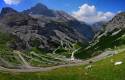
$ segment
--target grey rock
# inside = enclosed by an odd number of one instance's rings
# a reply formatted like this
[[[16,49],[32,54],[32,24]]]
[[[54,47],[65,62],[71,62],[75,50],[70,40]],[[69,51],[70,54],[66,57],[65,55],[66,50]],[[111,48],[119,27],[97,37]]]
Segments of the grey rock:
[[[51,19],[47,17],[45,18],[49,20],[44,20],[44,18],[35,18],[27,14],[21,13],[14,10],[10,8],[11,10],[8,11],[8,8],[4,8],[4,10],[2,10],[0,20],[0,27],[1,31],[2,31],[13,34],[14,35],[21,40],[20,42],[16,41],[16,42],[12,44],[14,45],[10,44],[10,47],[13,47],[14,49],[18,48],[18,49],[22,48],[23,49],[29,49],[33,47],[35,47],[43,49],[49,51],[47,50],[52,50],[58,46],[60,45],[60,41],[62,40],[66,40],[72,42],[79,42],[87,44],[88,43],[85,39],[81,33],[80,33],[68,23],[64,21],[62,21],[62,22]],[[6,15],[3,15],[4,12],[3,11],[7,11]],[[22,42],[22,46],[21,44]]]

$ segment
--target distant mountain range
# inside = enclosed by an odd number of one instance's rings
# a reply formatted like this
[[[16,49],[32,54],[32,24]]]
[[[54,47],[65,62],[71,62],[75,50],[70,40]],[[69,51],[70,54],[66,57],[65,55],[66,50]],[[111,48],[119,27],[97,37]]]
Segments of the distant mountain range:
[[[15,35],[22,40],[25,44],[21,44],[24,46],[26,46],[26,49],[33,48],[31,47],[36,47],[47,50],[51,50],[58,46],[60,43],[60,41],[78,42],[85,43],[83,44],[88,44],[88,42],[92,40],[94,36],[94,33],[91,27],[83,22],[80,22],[78,21],[74,18],[68,14],[62,11],[57,11],[49,9],[44,5],[40,3],[38,3],[38,4],[30,9],[26,10],[22,11],[24,12],[19,12],[11,8],[7,7],[3,8],[0,15],[0,25],[1,31],[3,31]],[[35,41],[39,43],[38,45],[33,44]]]
[[[87,23],[81,22],[79,21],[75,19],[75,18],[63,11],[51,10],[53,9],[46,8],[48,7],[40,3],[37,3],[39,4],[35,4],[37,5],[27,10],[24,10],[23,13],[28,14],[29,14],[36,17],[37,15],[37,18],[41,18],[39,17],[42,16],[41,19],[43,16],[49,19],[51,19],[55,21],[61,21],[66,22],[72,26],[70,27],[74,27],[73,28],[78,30],[78,32],[80,32],[86,39],[87,40],[91,41],[94,35],[94,33],[92,29],[91,30],[91,26],[86,24]]]
[[[114,18],[105,24],[103,26],[101,30],[96,34],[95,39],[91,42],[90,47],[89,45],[86,49],[86,51],[90,51],[92,53],[98,51],[102,51],[106,49],[114,49],[121,46],[125,45],[125,12],[120,12],[122,13],[117,14]]]
[[[95,33],[95,34],[99,32],[107,22],[103,21],[99,21],[101,22],[97,22],[91,25],[92,28]]]
[[[18,45],[18,43],[15,43],[15,46],[22,49],[23,48],[19,47],[20,45],[24,47],[25,45],[25,49],[29,49],[33,47],[35,47],[46,50],[52,50],[58,46],[59,46],[61,41],[74,42],[79,42],[86,45],[90,43],[92,41],[91,47],[98,47],[99,44],[101,48],[101,46],[103,41],[101,40],[104,39],[105,46],[106,45],[105,40],[108,37],[109,39],[109,34],[116,34],[114,33],[118,31],[120,32],[124,30],[124,23],[125,19],[124,15],[125,13],[123,12],[117,15],[111,20],[108,22],[99,22],[94,24],[90,26],[83,22],[81,22],[77,20],[73,17],[66,13],[67,12],[53,10],[40,3],[39,3],[32,7],[30,9],[19,12],[11,8],[7,7],[3,8],[0,15],[0,31],[2,32],[6,32],[16,36],[23,42],[22,44]],[[113,39],[115,40],[114,37]],[[111,42],[112,44],[112,39]],[[105,36],[105,39],[104,38]]]
[[[98,22],[92,25],[89,25],[84,22],[80,22],[70,15],[63,11],[58,11],[50,9],[44,5],[40,3],[38,3],[33,7],[27,10],[25,10],[21,12],[19,12],[9,7],[6,7],[1,10],[0,17],[0,66],[6,67],[9,68],[28,68],[34,66],[46,66],[62,64],[67,64],[69,59],[73,56],[72,55],[76,58],[81,59],[85,59],[99,54],[103,51],[110,48],[111,49],[125,45],[125,12],[120,13],[116,15],[113,19],[108,22]]]

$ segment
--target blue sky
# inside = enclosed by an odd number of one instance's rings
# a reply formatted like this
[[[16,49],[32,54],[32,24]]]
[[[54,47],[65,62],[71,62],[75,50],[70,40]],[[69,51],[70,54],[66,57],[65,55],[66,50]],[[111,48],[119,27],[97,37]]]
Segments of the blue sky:
[[[86,19],[85,15],[89,15],[87,14],[88,12],[91,17],[92,15],[92,19],[96,17],[96,19],[99,15],[100,17],[100,13],[100,11],[102,16],[101,17],[102,18],[104,19],[105,16],[104,15],[106,15],[105,21],[107,17],[108,20],[107,14],[111,16],[113,16],[113,14],[115,14],[120,11],[125,11],[125,0],[4,0],[0,0],[0,10],[4,7],[11,7],[19,11],[21,11],[29,8],[39,2],[44,4],[50,8],[53,9],[58,10],[62,10],[72,15],[73,15],[80,20],[84,19],[89,20],[87,19]],[[93,12],[91,11],[92,9],[93,11]],[[13,2],[15,1],[16,3]],[[85,9],[90,9],[88,10]],[[6,1],[6,3],[4,2]],[[94,17],[93,15],[94,13]],[[99,16],[99,20],[100,18]],[[80,18],[81,17],[83,18]],[[89,18],[90,20],[90,17]]]
[[[78,10],[78,7],[86,3],[90,5],[95,5],[97,10],[100,11],[107,11],[116,12],[120,10],[125,11],[125,0],[22,0],[20,4],[14,5],[9,5],[5,4],[3,0],[0,0],[0,10],[2,7],[9,6],[17,10],[23,10],[29,8],[39,2],[40,2],[46,5],[50,8],[59,10],[63,10],[69,13],[74,12],[72,11]]]
[[[115,12],[121,10],[125,10],[125,0],[43,0],[42,2],[50,7],[55,9],[59,9],[69,12],[71,12],[78,9],[78,7],[86,3],[90,5],[95,5],[97,9],[97,10],[102,11],[110,11]]]

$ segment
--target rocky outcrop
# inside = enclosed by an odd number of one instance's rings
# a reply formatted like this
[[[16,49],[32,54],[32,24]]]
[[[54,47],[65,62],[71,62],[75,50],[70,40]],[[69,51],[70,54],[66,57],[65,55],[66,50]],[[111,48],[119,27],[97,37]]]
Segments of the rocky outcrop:
[[[56,47],[60,45],[60,42],[61,40],[73,42],[81,42],[86,44],[87,42],[81,33],[80,34],[77,30],[67,23],[63,21],[63,22],[53,20],[49,19],[47,20],[35,18],[31,17],[30,15],[21,13],[14,10],[10,8],[4,8],[1,13],[0,22],[0,31],[4,31],[5,32],[10,33],[17,36],[20,40],[22,40],[26,47],[26,49],[28,49],[34,47],[35,47],[46,50],[52,50]],[[10,45],[15,47],[16,44],[17,48],[19,46],[15,43],[14,45]]]
[[[82,35],[87,41],[91,41],[92,40],[94,36],[94,32],[91,27],[92,26],[90,26],[83,22],[81,22],[75,19],[75,18],[63,11],[59,11],[50,9],[48,8],[44,5],[40,3],[37,4],[33,7],[27,10],[23,11],[23,13],[28,14],[29,14],[33,17],[37,18],[43,21],[44,21],[45,18],[46,21],[52,20],[56,21],[63,22],[67,23],[71,27],[75,29],[81,34],[82,34]],[[44,16],[44,19],[43,18]]]
[[[90,50],[96,51],[99,50],[104,50],[108,48],[113,48],[117,47],[121,45],[124,45],[125,43],[124,37],[125,33],[125,12],[124,12],[117,14],[114,18],[105,24],[103,28],[98,34],[99,35],[96,35],[95,39],[90,45],[88,48]]]

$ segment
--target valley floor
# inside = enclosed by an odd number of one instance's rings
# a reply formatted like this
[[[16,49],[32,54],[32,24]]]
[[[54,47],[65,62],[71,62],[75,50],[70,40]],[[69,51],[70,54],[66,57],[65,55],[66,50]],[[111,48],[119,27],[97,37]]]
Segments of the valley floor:
[[[103,57],[103,60],[98,61],[94,63],[89,64],[85,64],[83,65],[82,63],[77,66],[73,65],[74,66],[63,66],[63,68],[58,67],[51,70],[52,71],[40,72],[34,72],[36,71],[30,72],[26,71],[25,73],[25,71],[19,72],[12,72],[4,71],[0,72],[0,80],[125,80],[125,52],[121,52],[121,53],[115,55],[111,57]],[[119,65],[114,65],[116,61],[117,62],[120,61],[123,63]],[[110,56],[113,54],[111,53],[109,54],[107,55]],[[100,57],[96,57],[96,59],[98,58]],[[101,56],[100,54],[99,56]]]
[[[81,61],[77,61],[77,60],[72,62],[75,62],[71,64],[69,64],[61,65],[49,67],[42,67],[44,68],[40,67],[33,67],[21,69],[10,69],[2,67],[0,67],[0,70],[3,71],[17,72],[37,72],[48,71],[63,67],[69,67],[74,66],[85,65],[95,62],[99,61],[107,57],[113,56],[114,55],[118,53],[115,51],[105,51],[107,52],[103,52],[103,53],[99,55],[94,57],[87,60]]]

